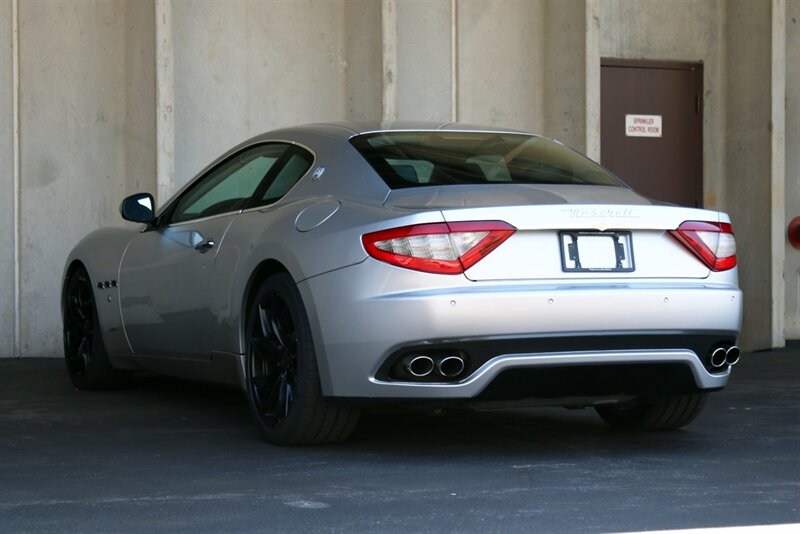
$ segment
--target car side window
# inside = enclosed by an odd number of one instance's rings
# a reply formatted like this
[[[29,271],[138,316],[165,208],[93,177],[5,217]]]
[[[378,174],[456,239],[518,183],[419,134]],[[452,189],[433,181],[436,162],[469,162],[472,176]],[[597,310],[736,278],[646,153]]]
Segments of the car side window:
[[[312,165],[314,157],[309,151],[297,146],[293,146],[285,157],[285,161],[273,176],[269,177],[267,181],[257,193],[254,206],[261,206],[270,204],[275,202],[281,198],[302,178]]]
[[[271,171],[292,146],[285,144],[266,144],[249,148],[227,160],[212,170],[178,198],[167,224],[177,223],[240,210],[244,207]]]

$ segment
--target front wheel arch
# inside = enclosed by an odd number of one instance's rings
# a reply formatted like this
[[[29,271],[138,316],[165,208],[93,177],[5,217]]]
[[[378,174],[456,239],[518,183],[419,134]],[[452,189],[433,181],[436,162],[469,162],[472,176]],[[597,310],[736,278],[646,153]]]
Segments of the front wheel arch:
[[[85,390],[118,388],[125,385],[131,377],[131,372],[116,369],[111,365],[106,351],[95,298],[95,288],[90,274],[81,262],[73,262],[67,270],[67,275],[64,280],[62,303],[62,318],[64,353],[68,376],[76,388]]]
[[[69,279],[80,269],[82,269],[88,273],[88,270],[83,262],[79,259],[74,259],[65,270],[61,285],[61,308],[62,318],[65,311],[67,294],[67,287]],[[91,281],[91,274],[88,275]]]

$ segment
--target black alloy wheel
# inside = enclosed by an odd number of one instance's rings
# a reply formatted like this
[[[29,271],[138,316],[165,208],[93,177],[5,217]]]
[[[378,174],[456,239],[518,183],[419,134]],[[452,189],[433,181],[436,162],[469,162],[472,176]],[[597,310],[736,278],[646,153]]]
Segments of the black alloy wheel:
[[[612,428],[624,430],[674,430],[690,424],[701,413],[707,398],[707,394],[700,392],[647,400],[635,400],[617,405],[608,405],[596,406],[595,409],[600,417]]]
[[[264,296],[256,305],[255,324],[252,329],[250,337],[250,385],[257,412],[265,423],[272,427],[276,426],[287,417],[294,400],[297,383],[297,355],[298,345],[297,334],[288,304],[276,293],[272,292]]]
[[[100,389],[120,387],[129,381],[131,372],[112,369],[105,350],[98,318],[93,287],[85,268],[80,266],[73,270],[66,283],[62,312],[63,316],[63,336],[65,360],[68,374],[74,385],[80,389]]]
[[[95,325],[95,317],[93,291],[86,272],[77,272],[68,280],[64,310],[64,347],[66,363],[70,376],[80,381],[84,376],[90,364],[92,349],[94,345]]]
[[[286,273],[277,273],[266,279],[260,286],[251,302],[247,316],[246,339],[246,391],[252,414],[269,442],[280,445],[318,444],[342,441],[351,435],[360,415],[359,409],[338,405],[322,395],[311,330],[301,296],[292,278]]]

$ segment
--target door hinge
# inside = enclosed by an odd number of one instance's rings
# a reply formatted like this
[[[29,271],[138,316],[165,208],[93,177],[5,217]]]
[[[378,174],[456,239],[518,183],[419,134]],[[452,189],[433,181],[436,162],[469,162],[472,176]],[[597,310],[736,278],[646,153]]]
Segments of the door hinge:
[[[701,94],[697,93],[695,96],[695,112],[699,114],[701,111],[702,102],[702,98]]]

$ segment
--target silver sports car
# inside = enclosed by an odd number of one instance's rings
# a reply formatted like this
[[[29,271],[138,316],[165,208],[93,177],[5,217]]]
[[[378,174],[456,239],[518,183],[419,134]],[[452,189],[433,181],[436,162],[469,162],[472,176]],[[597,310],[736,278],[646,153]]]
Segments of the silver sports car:
[[[706,393],[724,388],[735,363],[743,300],[737,282],[735,241],[729,217],[725,213],[666,205],[641,197],[605,169],[558,142],[528,133],[460,125],[339,123],[311,125],[273,131],[248,140],[217,159],[156,212],[151,194],[136,194],[122,200],[121,215],[138,226],[101,229],[82,239],[66,260],[62,299],[65,357],[70,378],[81,390],[118,386],[139,369],[240,386],[246,392],[254,418],[270,442],[284,445],[342,441],[354,430],[362,407],[384,400],[429,408],[457,404],[486,409],[511,406],[593,407],[611,427],[670,430],[690,423],[701,410]]]

